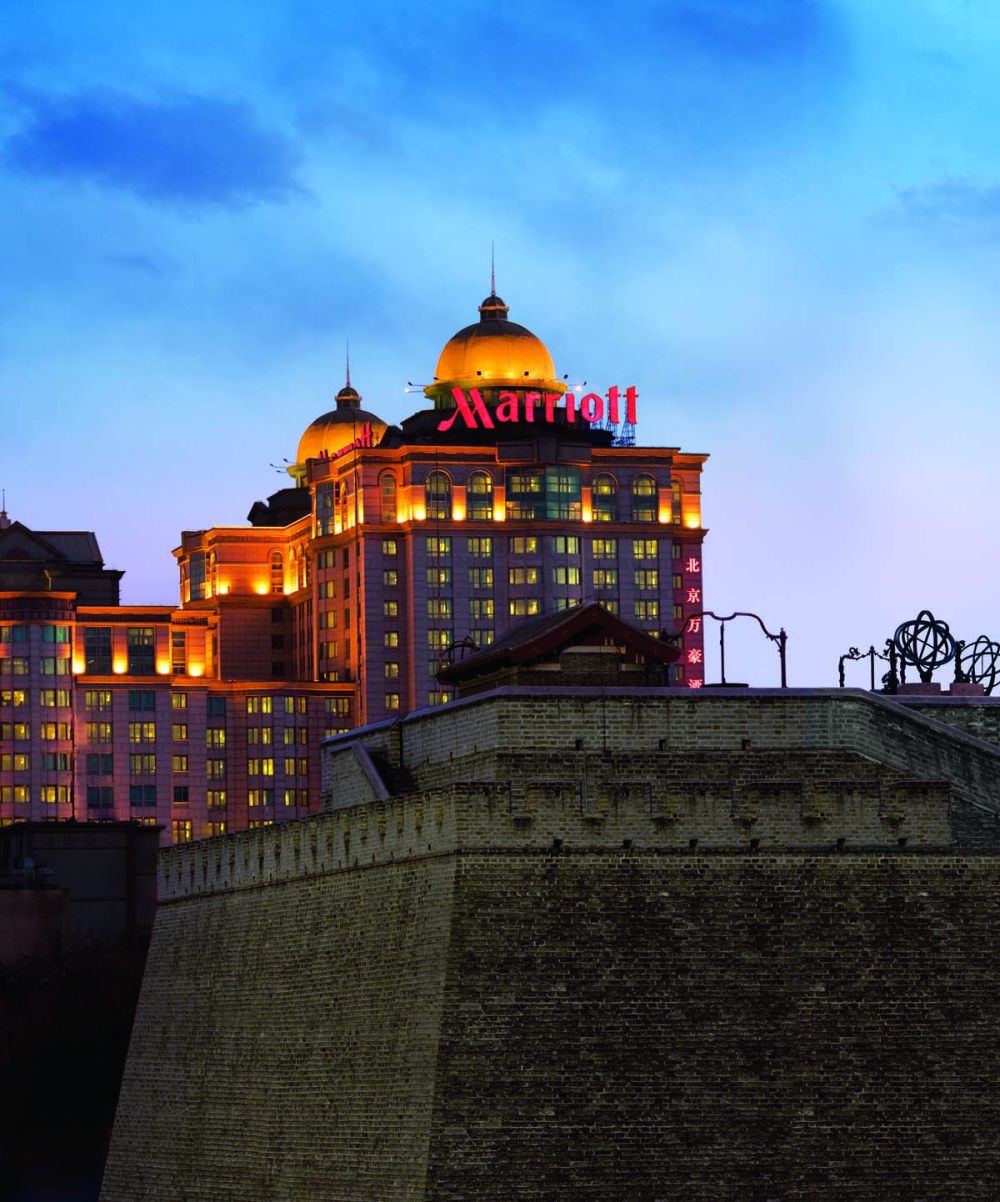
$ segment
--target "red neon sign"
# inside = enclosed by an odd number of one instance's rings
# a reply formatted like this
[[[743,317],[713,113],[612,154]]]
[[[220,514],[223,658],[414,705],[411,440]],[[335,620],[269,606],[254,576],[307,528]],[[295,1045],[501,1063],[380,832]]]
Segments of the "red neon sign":
[[[616,424],[621,420],[620,410],[621,394],[618,386],[612,386],[605,395],[590,392],[579,398],[579,406],[574,392],[564,394],[527,391],[522,395],[508,390],[500,392],[495,410],[488,409],[477,387],[466,391],[456,386],[451,391],[456,403],[456,411],[438,423],[438,431],[447,432],[461,415],[468,429],[494,429],[496,424],[511,423],[524,422],[555,422],[558,403],[564,399],[563,411],[568,423],[576,422],[578,413],[583,421],[592,425],[604,420],[606,401],[608,420]],[[625,391],[625,422],[632,424],[636,422],[637,389],[630,385]]]
[[[334,460],[344,456],[357,449],[371,448],[373,444],[371,422],[366,422],[361,428],[361,434],[347,445],[332,453],[324,449],[319,453],[318,458],[322,460]]]

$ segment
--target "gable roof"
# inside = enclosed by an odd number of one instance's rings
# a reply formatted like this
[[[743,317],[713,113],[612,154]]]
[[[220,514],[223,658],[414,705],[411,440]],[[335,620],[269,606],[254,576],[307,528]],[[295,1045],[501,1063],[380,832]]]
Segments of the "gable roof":
[[[0,530],[0,560],[30,562],[62,562],[85,563],[103,567],[103,559],[95,535],[86,531],[33,531],[18,520]]]
[[[597,602],[587,602],[565,610],[529,619],[515,625],[489,647],[442,667],[438,674],[440,681],[452,683],[501,667],[525,665],[583,640],[595,632],[600,633],[618,645],[623,645],[642,655],[646,660],[665,664],[675,662],[680,654],[679,648],[671,642],[656,639],[625,622]]]

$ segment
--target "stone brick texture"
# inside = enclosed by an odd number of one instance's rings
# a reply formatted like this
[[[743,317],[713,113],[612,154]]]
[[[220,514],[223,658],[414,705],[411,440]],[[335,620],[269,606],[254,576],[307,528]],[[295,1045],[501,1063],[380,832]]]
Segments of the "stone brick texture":
[[[692,699],[669,690],[648,699],[504,691],[357,733],[393,795],[378,801],[349,738],[327,743],[328,812],[293,823],[173,848],[161,853],[160,902],[103,1189],[103,1202],[512,1201],[993,1202],[1000,1179],[1000,990],[1000,860],[993,835],[1000,753],[995,745],[893,703],[844,692]]]

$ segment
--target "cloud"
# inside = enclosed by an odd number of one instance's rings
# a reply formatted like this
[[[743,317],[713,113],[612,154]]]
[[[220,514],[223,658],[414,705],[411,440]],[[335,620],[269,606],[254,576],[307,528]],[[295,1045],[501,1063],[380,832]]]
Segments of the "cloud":
[[[950,178],[933,184],[899,190],[899,205],[904,218],[917,225],[937,228],[943,231],[994,236],[1000,235],[1000,184],[980,184],[964,178]]]
[[[751,5],[742,0],[677,0],[662,12],[665,26],[715,55],[739,59],[768,61],[800,53],[825,39],[830,14],[823,0],[756,0]]]
[[[84,179],[132,193],[142,199],[185,208],[221,207],[240,208],[256,204],[285,202],[300,191],[293,174],[299,157],[295,146],[281,134],[261,128],[250,105],[190,95],[148,101],[111,89],[94,90],[56,99],[18,89],[13,96],[28,113],[26,125],[6,143],[5,161],[26,173],[62,179]]]
[[[140,253],[119,253],[107,255],[106,260],[109,264],[127,271],[152,276],[159,276],[163,274],[163,270],[159,263],[151,256]]]

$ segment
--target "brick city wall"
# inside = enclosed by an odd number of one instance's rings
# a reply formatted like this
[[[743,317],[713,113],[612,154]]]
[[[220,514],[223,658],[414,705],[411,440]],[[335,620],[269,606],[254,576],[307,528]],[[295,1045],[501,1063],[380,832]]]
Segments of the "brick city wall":
[[[558,698],[521,690],[360,732],[362,754],[343,739],[327,743],[327,783],[344,804],[309,819],[168,850],[161,855],[160,904],[102,1195],[105,1202],[329,1202],[658,1200],[992,1202],[1000,1168],[995,1140],[1000,1064],[1000,857],[962,849],[957,811],[991,804],[1000,754],[995,747],[863,694],[722,697]],[[853,783],[822,814],[810,807],[835,780]],[[594,725],[601,707],[619,717]]]
[[[693,813],[711,798],[714,829],[690,830],[688,836],[732,842],[732,823],[723,838],[716,821],[728,808],[757,816],[752,836],[775,846],[808,846],[839,838],[861,844],[882,843],[885,829],[871,830],[870,815],[886,817],[908,804],[911,819],[899,837],[916,838],[921,803],[912,782],[922,781],[925,797],[949,795],[951,836],[925,827],[923,840],[984,849],[1000,845],[1000,752],[995,744],[892,701],[857,690],[717,690],[697,692],[660,689],[562,690],[520,687],[475,696],[440,711],[425,711],[327,742],[322,760],[323,807],[377,796],[370,777],[358,762],[357,745],[364,747],[392,794],[438,787],[453,781],[509,782],[513,805],[529,805],[559,784],[567,797],[580,796],[582,806],[611,811],[622,804],[646,812]],[[787,825],[797,800],[802,821],[797,834]],[[971,724],[977,707],[974,700],[965,707]],[[774,803],[784,810],[777,825]]]
[[[598,848],[500,849],[414,857],[325,872],[305,861],[284,880],[192,885],[214,844],[166,853],[187,863],[158,917],[102,1196],[106,1202],[304,1202],[315,1199],[547,1200],[740,1199],[993,1200],[1000,1167],[993,1131],[1000,1116],[995,1082],[1000,1071],[1000,859],[937,853],[771,855]],[[295,824],[340,836],[337,814]],[[413,823],[388,821],[385,839],[416,837]],[[255,849],[276,835],[235,836]]]

